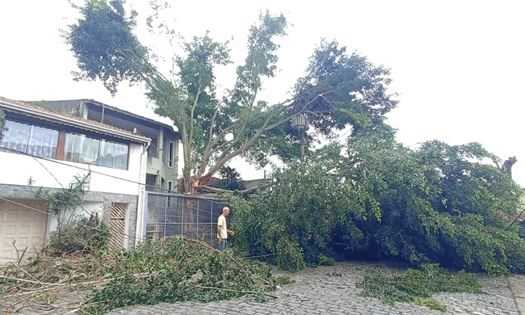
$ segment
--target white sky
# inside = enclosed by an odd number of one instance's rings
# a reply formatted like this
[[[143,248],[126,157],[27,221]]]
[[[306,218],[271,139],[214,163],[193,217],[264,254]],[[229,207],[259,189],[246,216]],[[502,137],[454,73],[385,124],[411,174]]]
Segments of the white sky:
[[[284,13],[290,24],[287,37],[282,41],[278,77],[266,84],[265,96],[272,101],[282,99],[305,69],[308,58],[321,38],[334,39],[368,57],[373,63],[384,65],[392,69],[392,91],[399,94],[400,105],[389,115],[391,124],[399,130],[397,139],[410,146],[426,140],[437,139],[453,144],[477,141],[504,159],[513,154],[519,158],[514,170],[514,177],[521,185],[525,185],[525,147],[522,140],[525,130],[522,120],[523,88],[525,68],[525,1],[436,0],[432,1],[403,0],[322,1],[248,1],[174,0],[176,28],[186,39],[210,30],[213,37],[220,40],[232,39],[233,58],[237,61],[243,60],[248,28],[263,10],[268,9],[273,13]],[[0,95],[10,98],[32,100],[43,99],[91,98],[148,116],[152,116],[152,110],[139,87],[123,86],[114,98],[97,82],[74,82],[70,73],[75,69],[75,61],[59,31],[72,21],[73,11],[66,0],[0,0]],[[233,69],[222,69],[219,75],[220,87],[225,88],[231,86]],[[243,165],[243,178],[253,178],[259,175]],[[138,7],[147,0],[135,0]]]

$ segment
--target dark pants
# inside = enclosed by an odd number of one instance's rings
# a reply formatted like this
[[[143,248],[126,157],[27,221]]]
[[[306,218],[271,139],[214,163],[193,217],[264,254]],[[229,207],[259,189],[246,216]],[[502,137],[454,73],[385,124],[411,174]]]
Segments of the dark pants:
[[[220,251],[224,251],[227,247],[228,243],[227,239],[218,239],[218,250]]]

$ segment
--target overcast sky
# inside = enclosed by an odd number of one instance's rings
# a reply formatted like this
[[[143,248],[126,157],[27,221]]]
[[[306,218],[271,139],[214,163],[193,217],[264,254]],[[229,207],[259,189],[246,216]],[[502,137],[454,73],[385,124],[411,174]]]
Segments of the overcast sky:
[[[264,98],[278,100],[286,96],[297,77],[303,73],[309,57],[321,38],[334,39],[365,56],[374,63],[384,65],[392,70],[392,92],[398,92],[399,106],[389,116],[390,123],[398,129],[398,140],[412,147],[425,140],[438,139],[454,144],[476,141],[503,158],[516,154],[518,161],[514,169],[514,177],[521,185],[525,185],[525,126],[522,122],[525,63],[525,1],[482,1],[478,0],[394,1],[304,1],[250,1],[174,0],[176,30],[187,39],[210,30],[212,36],[220,40],[232,40],[233,57],[238,61],[243,59],[248,28],[263,10],[268,9],[273,13],[284,13],[290,24],[287,37],[281,41],[278,77],[266,83]],[[151,116],[152,111],[140,87],[123,86],[114,98],[97,82],[74,82],[70,71],[75,70],[75,61],[59,31],[73,20],[74,13],[67,0],[0,0],[0,96],[25,100],[81,98],[91,98],[141,114]],[[232,69],[221,69],[219,87],[226,88],[232,84]],[[258,175],[242,165],[244,178],[252,178]],[[135,6],[140,7],[145,1],[135,0]]]

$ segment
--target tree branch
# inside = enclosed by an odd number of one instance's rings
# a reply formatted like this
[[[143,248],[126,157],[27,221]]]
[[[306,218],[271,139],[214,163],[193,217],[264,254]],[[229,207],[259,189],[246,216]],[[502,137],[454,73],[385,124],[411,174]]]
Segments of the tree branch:
[[[194,114],[196,107],[197,107],[201,92],[201,86],[200,81],[199,79],[199,84],[197,90],[194,101],[191,108],[190,117],[190,122],[189,141],[192,142],[193,142],[194,127]]]
[[[220,107],[218,104],[217,106],[212,117],[208,134],[209,134],[208,138],[208,142],[205,148],[203,155],[202,161],[197,173],[197,176],[201,176],[204,173],[207,166],[209,162],[209,159],[211,156],[213,144],[217,140],[213,139],[213,130],[214,132],[216,118],[219,112]]]
[[[217,171],[229,161],[233,158],[243,153],[252,146],[253,146],[263,133],[273,129],[290,120],[294,117],[302,113],[307,110],[310,105],[319,97],[329,92],[327,92],[317,95],[304,105],[301,109],[274,123],[269,125],[272,115],[270,112],[263,125],[259,128],[255,134],[244,143],[236,150],[230,153],[226,151],[218,158],[216,163],[212,166],[204,176],[200,175],[200,177],[210,177],[214,175]],[[242,138],[238,138],[239,140],[236,140],[229,143],[230,145],[230,150],[232,143],[237,143]]]

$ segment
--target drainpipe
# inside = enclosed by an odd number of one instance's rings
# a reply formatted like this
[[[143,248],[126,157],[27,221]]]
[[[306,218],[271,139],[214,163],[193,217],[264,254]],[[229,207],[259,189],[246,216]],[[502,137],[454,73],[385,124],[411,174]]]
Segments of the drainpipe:
[[[150,145],[149,141],[148,143],[144,145],[142,150],[139,168],[139,175],[138,182],[142,183],[144,180],[144,185],[138,185],[137,213],[136,228],[135,247],[142,242],[146,228],[147,220],[146,221],[147,213],[147,195],[145,187],[145,165],[142,165],[147,163],[147,151]]]

